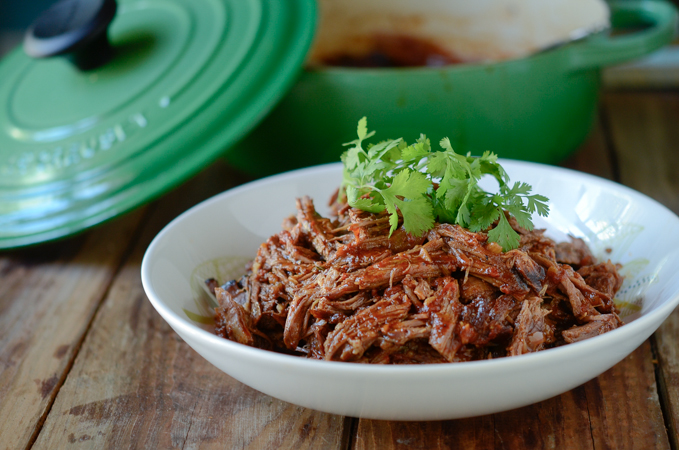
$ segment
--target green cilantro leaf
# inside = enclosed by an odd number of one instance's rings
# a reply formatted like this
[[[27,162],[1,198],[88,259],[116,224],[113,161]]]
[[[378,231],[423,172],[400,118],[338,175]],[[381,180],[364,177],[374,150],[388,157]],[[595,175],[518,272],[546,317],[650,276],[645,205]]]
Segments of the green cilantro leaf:
[[[379,213],[385,210],[385,206],[381,204],[373,198],[364,198],[359,190],[352,186],[347,186],[346,192],[347,196],[347,201],[351,206],[368,212],[375,213]]]
[[[431,186],[431,182],[424,173],[414,172],[406,169],[397,174],[389,188],[380,191],[385,202],[386,208],[390,215],[391,233],[398,227],[398,215],[397,208],[401,211],[404,221],[405,230],[418,237],[433,227],[434,223],[433,209],[430,201],[424,197]]]
[[[498,206],[491,201],[487,201],[484,199],[476,202],[472,211],[472,216],[469,228],[471,231],[476,232],[483,231],[487,229],[498,219],[502,212]]]
[[[549,207],[546,203],[549,201],[547,197],[540,195],[536,194],[526,196],[528,203],[528,209],[531,213],[536,212],[541,216],[546,217],[549,213]]]
[[[367,119],[365,116],[360,119],[358,123],[357,132],[359,140],[364,140],[366,137],[368,132],[367,129]]]
[[[475,232],[487,232],[490,241],[498,243],[505,251],[517,247],[521,238],[506,219],[505,212],[515,219],[518,225],[529,230],[533,229],[531,215],[535,213],[545,217],[549,212],[548,198],[537,194],[531,194],[531,186],[522,182],[516,182],[510,187],[508,175],[499,163],[496,154],[486,151],[479,157],[458,154],[454,151],[449,139],[445,138],[440,141],[441,151],[432,149],[428,138],[422,134],[414,144],[409,145],[401,138],[382,141],[364,149],[363,142],[375,134],[368,131],[366,117],[358,122],[357,133],[358,139],[343,145],[350,146],[341,157],[344,166],[342,192],[350,206],[374,213],[388,211],[391,233],[397,228],[402,217],[404,227],[407,232],[418,236],[432,228],[436,221],[458,224]],[[494,194],[485,191],[479,187],[479,181],[486,176],[492,176],[499,184],[498,192]]]
[[[516,231],[514,231],[504,214],[500,214],[498,224],[488,232],[488,237],[490,241],[498,243],[504,250],[517,248],[520,241],[520,237]]]

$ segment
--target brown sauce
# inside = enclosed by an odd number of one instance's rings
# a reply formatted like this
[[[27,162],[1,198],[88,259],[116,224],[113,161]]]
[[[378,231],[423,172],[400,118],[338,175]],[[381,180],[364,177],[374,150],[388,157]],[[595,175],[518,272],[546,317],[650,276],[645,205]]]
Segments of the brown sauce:
[[[435,43],[428,40],[406,35],[375,35],[371,40],[371,50],[362,54],[353,54],[349,52],[336,53],[322,58],[322,63],[328,66],[365,68],[412,67],[437,67],[464,62]]]

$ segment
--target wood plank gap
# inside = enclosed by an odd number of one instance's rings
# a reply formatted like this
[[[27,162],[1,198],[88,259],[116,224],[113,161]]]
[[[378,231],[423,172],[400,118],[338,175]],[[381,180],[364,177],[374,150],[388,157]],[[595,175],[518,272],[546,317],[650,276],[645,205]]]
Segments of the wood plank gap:
[[[596,444],[595,433],[592,421],[589,405],[589,401],[586,401],[585,404],[587,408],[587,416],[589,423],[590,434],[590,438],[592,443],[592,448],[596,449]],[[587,399],[587,392],[588,391],[584,390],[584,394],[586,399]]]
[[[493,413],[492,418],[493,440],[494,448],[504,448],[504,445],[500,446],[498,446],[498,440],[499,438],[501,442],[501,437],[497,429],[496,422],[496,415],[494,414]]]
[[[186,434],[183,442],[180,449],[184,450],[186,448],[186,444],[190,435],[191,428],[194,422],[193,420],[190,420],[188,425]],[[199,402],[198,399],[191,410],[192,411],[192,415],[193,417],[193,413],[196,409],[196,407],[198,407]]]
[[[358,436],[358,425],[360,419],[348,416],[345,416],[344,423],[344,434],[342,437],[341,450],[351,450],[356,448],[356,443]]]
[[[653,334],[650,339],[652,353],[654,362],[654,370],[659,400],[664,422],[664,424],[668,434],[668,438],[671,450],[679,450],[678,433],[679,430],[675,430],[671,418],[672,417],[668,400],[669,396],[667,390],[667,384],[659,364],[659,357],[658,346],[655,334]]]
[[[610,121],[606,108],[606,103],[604,101],[599,109],[599,120],[601,127],[604,144],[608,155],[610,159],[612,175],[614,181],[620,183],[621,181],[621,175],[619,159],[616,150],[613,138]]]
[[[128,246],[119,261],[99,299],[83,333],[76,343],[74,347],[73,353],[52,392],[44,412],[39,419],[33,432],[24,450],[30,450],[37,440],[39,435],[42,430],[46,420],[50,413],[62,386],[63,386],[74,365],[76,359],[85,340],[88,335],[101,307],[106,299],[115,280],[125,264],[132,254],[133,250],[141,237],[141,231],[145,222],[142,218],[137,226],[135,236],[129,242]],[[144,212],[143,217],[148,217],[151,212],[155,209],[156,205],[155,203]]]

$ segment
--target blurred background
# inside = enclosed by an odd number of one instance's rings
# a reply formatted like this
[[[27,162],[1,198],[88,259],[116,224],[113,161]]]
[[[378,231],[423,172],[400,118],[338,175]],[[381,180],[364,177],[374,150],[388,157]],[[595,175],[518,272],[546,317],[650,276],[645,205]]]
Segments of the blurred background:
[[[24,31],[39,14],[53,4],[57,0],[0,0],[0,57],[19,44],[23,36]]]
[[[627,87],[655,85],[659,87],[679,86],[679,41],[675,41],[672,46],[664,48],[653,55],[637,62],[621,65],[623,66],[604,70],[604,85],[611,87]],[[39,14],[58,0],[0,0],[0,58],[10,50],[19,45],[26,29]],[[667,0],[678,6],[679,0]]]

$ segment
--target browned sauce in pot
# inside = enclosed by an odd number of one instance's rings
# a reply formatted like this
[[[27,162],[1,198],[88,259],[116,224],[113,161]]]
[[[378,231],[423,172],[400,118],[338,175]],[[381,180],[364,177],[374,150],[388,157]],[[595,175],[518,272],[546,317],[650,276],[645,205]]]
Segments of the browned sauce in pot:
[[[371,40],[371,50],[366,53],[354,54],[347,52],[336,53],[322,58],[322,62],[328,66],[365,68],[392,67],[415,67],[428,66],[433,67],[449,65],[464,62],[435,43],[428,40],[406,35],[375,35]]]

